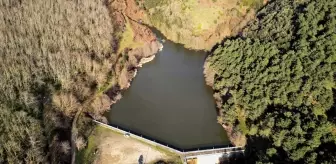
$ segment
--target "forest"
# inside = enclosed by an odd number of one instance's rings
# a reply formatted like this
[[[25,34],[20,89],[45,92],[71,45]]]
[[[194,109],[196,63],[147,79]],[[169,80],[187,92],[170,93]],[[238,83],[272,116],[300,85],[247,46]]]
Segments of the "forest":
[[[324,0],[275,0],[270,2],[256,14],[256,19],[246,26],[239,36],[226,39],[216,47],[206,61],[210,68],[214,73],[213,87],[217,98],[220,115],[218,121],[226,127],[232,129],[232,137],[244,136],[247,143],[246,148],[246,162],[251,163],[303,163],[318,163],[331,164],[336,163],[336,80],[336,1]]]
[[[86,115],[98,119],[120,95],[118,93],[121,76],[128,78],[127,72],[135,66],[128,60],[135,60],[132,55],[116,54],[119,42],[122,38],[121,25],[117,26],[110,9],[104,0],[82,1],[56,0],[27,0],[23,1],[15,0],[0,0],[0,93],[0,163],[70,163],[74,146],[79,149],[85,146],[90,120]],[[73,120],[79,110],[86,114],[78,114],[77,129],[71,130]],[[71,142],[72,133],[79,134],[73,139],[76,143]],[[109,94],[102,94],[110,88]]]
[[[182,40],[196,46],[209,48],[221,38],[237,33],[246,24],[238,36],[224,39],[222,43],[215,47],[207,59],[206,64],[214,74],[213,85],[219,111],[218,121],[229,130],[233,142],[237,137],[241,144],[246,145],[246,163],[315,163],[332,164],[336,163],[336,9],[336,0],[273,0],[261,8],[261,0],[237,0],[233,6],[234,10],[226,9],[231,15],[218,12],[209,12],[209,8],[201,8],[192,1],[175,1],[164,14],[172,16],[162,22],[155,22],[161,19],[162,13],[157,6],[166,5],[153,0],[146,0],[143,9],[156,8],[154,14],[150,16],[150,21],[163,29],[172,30],[182,29],[181,34],[197,36],[210,29],[218,32],[218,36],[207,33],[203,36],[212,36],[213,40],[206,46],[199,40],[176,35],[176,40]],[[90,125],[90,118],[101,119],[101,115],[115,102],[121,98],[120,90],[128,86],[130,77],[134,77],[134,70],[141,57],[118,48],[124,47],[144,45],[129,38],[136,38],[131,28],[134,22],[124,20],[121,9],[115,13],[110,0],[94,0],[90,1],[68,0],[0,0],[0,163],[70,163],[74,144],[77,150],[85,147]],[[243,16],[248,9],[238,8],[244,5],[259,9],[255,19],[247,23],[252,18]],[[232,22],[233,30],[217,28],[213,30],[214,25],[224,27],[232,18],[237,20]],[[219,11],[218,4],[226,6],[226,1],[213,1]],[[78,117],[77,129],[72,129],[72,122]],[[71,142],[74,133],[78,134],[75,139],[76,143]],[[193,21],[186,18],[196,13]],[[192,32],[184,33],[185,27],[190,28]],[[185,8],[174,8],[176,4]],[[200,17],[207,21],[200,23]]]

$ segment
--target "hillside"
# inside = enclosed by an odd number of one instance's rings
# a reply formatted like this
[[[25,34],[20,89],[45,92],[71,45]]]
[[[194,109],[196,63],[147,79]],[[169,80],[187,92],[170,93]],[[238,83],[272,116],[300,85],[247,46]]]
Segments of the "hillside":
[[[161,32],[170,40],[174,41],[174,42],[183,44],[187,48],[202,50],[210,50],[217,43],[221,42],[224,37],[235,35],[247,24],[247,22],[253,19],[255,14],[255,10],[261,7],[267,1],[259,0],[177,0],[164,0],[160,1],[152,0],[124,0],[124,12],[126,15],[134,20],[144,23],[157,29]]]
[[[249,24],[240,36],[226,40],[223,44],[218,46],[207,60],[205,72],[208,84],[212,85],[215,91],[215,96],[220,112],[218,120],[231,136],[231,141],[237,145],[247,145],[250,155],[249,161],[258,161],[262,163],[272,162],[301,163],[315,163],[319,162],[330,163],[336,163],[336,118],[335,98],[336,88],[336,28],[336,1],[320,0],[304,0],[300,1],[286,0],[275,0],[258,12],[257,19]]]
[[[90,128],[87,115],[100,120],[102,114],[114,103],[121,98],[120,92],[128,87],[131,79],[135,76],[136,68],[142,64],[146,57],[152,58],[152,55],[158,51],[159,44],[148,28],[132,22],[119,13],[116,13],[112,6],[101,0],[87,1],[52,0],[42,1],[37,0],[23,1],[5,1],[0,1],[0,52],[1,56],[0,61],[0,111],[0,163],[69,163],[75,144],[80,148],[85,146],[86,135]],[[71,132],[73,118],[78,111],[79,121],[74,123],[75,131]],[[73,132],[75,137],[76,143],[70,142]]]

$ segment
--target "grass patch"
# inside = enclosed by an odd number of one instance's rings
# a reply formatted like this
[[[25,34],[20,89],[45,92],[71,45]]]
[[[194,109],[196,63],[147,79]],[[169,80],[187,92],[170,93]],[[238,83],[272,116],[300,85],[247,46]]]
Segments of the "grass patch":
[[[166,163],[171,162],[175,164],[183,164],[183,162],[178,154],[172,152],[159,146],[155,146],[149,145],[156,150],[165,154],[168,156],[169,156],[168,159],[162,161],[168,162]],[[154,161],[153,164],[155,163]]]
[[[89,164],[93,162],[98,154],[96,153],[97,147],[99,144],[99,140],[102,135],[105,135],[109,133],[114,133],[120,135],[124,135],[121,133],[117,132],[105,127],[100,125],[101,124],[96,124],[94,129],[89,136],[88,139],[87,147],[79,151],[76,156],[76,164]]]
[[[105,83],[97,89],[97,95],[100,95],[107,91],[109,89],[116,84],[116,82],[111,72],[110,72],[107,77],[106,83]]]
[[[221,16],[220,14],[221,8],[219,7],[200,7],[200,5],[198,4],[194,6],[193,6],[191,11],[190,9],[190,14],[192,21],[193,23],[194,21],[194,28],[198,29],[200,24],[202,25],[200,30],[205,30],[213,27],[215,23],[213,22],[216,20]]]
[[[146,9],[149,9],[165,5],[168,3],[168,0],[145,0],[144,5]]]
[[[182,162],[181,158],[177,157],[179,158],[169,159],[165,160],[167,159],[161,159],[156,161],[150,162],[148,163],[150,164],[154,164],[159,163],[163,161],[166,163],[173,164],[183,164],[183,160]]]
[[[76,158],[76,163],[81,164],[92,163],[95,159],[95,157],[99,154],[95,154],[96,149],[99,144],[99,139],[103,136],[109,136],[111,133],[124,136],[123,135],[123,133],[117,132],[99,124],[97,124],[94,129],[91,133],[88,139],[88,144],[86,148],[78,152]],[[179,154],[170,151],[166,149],[159,146],[155,146],[148,143],[144,141],[131,137],[127,139],[135,140],[156,150],[168,156],[164,159],[161,161],[172,162],[175,164],[181,164],[183,163],[180,158]],[[152,161],[154,162],[149,162],[154,164],[154,163],[158,161]]]
[[[97,124],[96,129],[97,127],[97,131],[101,134],[112,133],[120,135],[123,135],[123,133],[116,131],[110,129],[106,127],[99,124]]]
[[[126,26],[125,30],[122,34],[122,35],[119,48],[118,50],[118,54],[124,50],[126,48],[135,48],[143,46],[143,44],[138,42],[135,42],[134,39],[134,33],[129,21],[127,17],[126,22]]]
[[[248,130],[249,131],[247,126],[246,123],[246,119],[245,110],[244,110],[239,106],[236,107],[237,111],[237,114],[238,112],[237,118],[239,122],[239,126],[238,124],[239,129],[243,132],[244,135],[248,134]]]
[[[97,134],[100,134],[96,132],[100,131],[98,130],[100,129],[99,126],[96,126],[94,130],[93,130],[88,138],[87,148],[83,149],[76,154],[76,164],[88,164],[93,162],[95,158],[96,154],[96,150],[98,143],[96,142],[97,140]]]
[[[131,139],[137,140],[137,141],[149,146],[154,149],[168,156],[168,158],[166,159],[162,159],[162,161],[164,161],[168,163],[171,162],[175,164],[183,164],[183,162],[180,157],[180,155],[171,151],[160,146],[155,146],[144,141],[134,138]],[[151,162],[148,163],[153,164],[157,162],[158,161],[155,161]]]
[[[173,152],[167,149],[163,148],[160,146],[153,145],[146,142],[142,140],[140,140],[136,138],[131,137],[131,139],[137,140],[137,141],[149,146],[154,149],[160,152],[165,154],[173,159],[174,158],[179,158],[177,159],[181,158],[179,156],[179,154]]]
[[[167,7],[170,13],[167,11],[160,8],[157,6],[162,6],[167,4],[162,4],[158,3],[150,16],[151,23],[157,26],[164,26],[169,29],[175,25],[179,28],[186,28],[191,30],[194,36],[201,35],[203,31],[211,28],[218,23],[214,23],[221,15],[222,7],[212,6],[213,7],[202,6],[198,1],[192,0],[186,0],[184,1],[170,1],[170,3]],[[182,8],[176,8],[173,6],[179,6]],[[171,13],[175,13],[173,15],[169,14]]]
[[[263,6],[263,0],[242,0],[242,5],[250,7],[256,9],[261,8],[259,7]]]

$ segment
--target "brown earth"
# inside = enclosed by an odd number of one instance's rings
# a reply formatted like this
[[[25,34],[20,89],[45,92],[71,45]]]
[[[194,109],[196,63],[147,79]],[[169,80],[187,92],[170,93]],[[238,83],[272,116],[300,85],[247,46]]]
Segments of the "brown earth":
[[[195,2],[190,0],[179,1],[173,0],[166,0],[164,5],[158,6],[153,8],[147,9],[144,6],[146,0],[127,0],[118,0],[119,3],[124,2],[121,9],[125,15],[133,20],[142,22],[148,25],[156,28],[164,34],[168,39],[178,43],[184,44],[186,48],[201,50],[211,50],[213,46],[222,41],[226,37],[237,35],[248,22],[254,19],[255,13],[255,9],[250,6],[244,6],[240,0],[219,0],[215,1],[211,0],[200,0]],[[197,23],[200,23],[208,21],[208,18],[212,18],[215,23],[211,22],[207,22],[209,27],[195,33],[194,29],[200,25]],[[217,11],[223,13],[216,16],[211,15],[201,18],[198,17],[193,19],[193,15],[202,12],[206,15],[210,11]],[[263,0],[263,4],[266,4],[268,0]],[[160,13],[162,17],[156,18]],[[180,20],[181,25],[177,25]],[[183,9],[187,7],[187,10]],[[205,10],[199,10],[200,8]]]
[[[93,163],[98,164],[110,164],[111,162],[114,164],[138,164],[138,161],[141,155],[143,156],[143,163],[150,163],[161,159],[165,159],[170,158],[168,155],[155,149],[151,146],[144,143],[140,142],[135,139],[131,138],[126,138],[121,134],[113,132],[105,128],[104,130],[100,130],[99,133],[94,134],[94,140],[99,141],[97,147],[97,152],[98,154],[95,159]]]

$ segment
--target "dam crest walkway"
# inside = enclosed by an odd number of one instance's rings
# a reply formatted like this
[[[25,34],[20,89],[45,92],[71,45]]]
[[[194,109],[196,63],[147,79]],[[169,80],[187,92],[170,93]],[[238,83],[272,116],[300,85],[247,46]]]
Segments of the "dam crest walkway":
[[[164,149],[166,149],[170,151],[179,155],[180,155],[181,159],[185,162],[189,159],[196,158],[200,156],[213,155],[225,155],[229,156],[232,153],[243,153],[245,149],[243,148],[245,147],[226,147],[214,148],[216,147],[211,148],[201,149],[189,151],[179,150],[177,148],[173,148],[173,147],[166,144],[160,143],[157,141],[144,137],[144,136],[132,133],[129,131],[123,130],[120,128],[116,126],[110,125],[94,120],[92,120],[96,123],[102,126],[112,130],[116,132],[124,134],[126,136],[142,141],[146,143],[154,146],[158,146]]]

